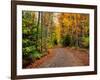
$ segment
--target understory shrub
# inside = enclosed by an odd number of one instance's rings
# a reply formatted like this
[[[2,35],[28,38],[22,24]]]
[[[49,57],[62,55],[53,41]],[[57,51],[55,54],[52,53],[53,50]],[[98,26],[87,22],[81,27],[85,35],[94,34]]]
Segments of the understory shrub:
[[[67,35],[63,37],[62,41],[62,45],[65,47],[69,46],[70,45],[71,37],[68,35]]]

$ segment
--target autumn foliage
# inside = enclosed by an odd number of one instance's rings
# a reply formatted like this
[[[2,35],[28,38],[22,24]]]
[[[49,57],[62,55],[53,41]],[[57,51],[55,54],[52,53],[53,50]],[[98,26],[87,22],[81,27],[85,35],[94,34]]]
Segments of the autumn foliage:
[[[89,14],[71,13],[61,13],[45,12],[41,12],[27,11],[23,11],[22,14],[22,35],[23,37],[22,42],[23,48],[22,49],[23,55],[23,66],[26,66],[27,63],[28,65],[30,61],[34,61],[33,62],[38,59],[47,54],[49,48],[62,47],[73,47],[84,48],[88,49],[89,47]]]

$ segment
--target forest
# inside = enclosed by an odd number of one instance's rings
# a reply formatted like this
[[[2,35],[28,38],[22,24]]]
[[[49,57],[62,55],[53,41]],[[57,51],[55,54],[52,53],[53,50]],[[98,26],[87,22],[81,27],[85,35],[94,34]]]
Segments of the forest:
[[[72,48],[72,47],[80,49],[84,49],[89,50],[89,14],[75,13],[67,13],[58,12],[60,13],[54,12],[46,12],[36,11],[38,12],[32,11],[22,11],[22,44],[23,64],[23,68],[24,68],[31,63],[33,63],[37,60],[40,59],[49,53],[49,49],[61,48],[65,48],[69,47]]]

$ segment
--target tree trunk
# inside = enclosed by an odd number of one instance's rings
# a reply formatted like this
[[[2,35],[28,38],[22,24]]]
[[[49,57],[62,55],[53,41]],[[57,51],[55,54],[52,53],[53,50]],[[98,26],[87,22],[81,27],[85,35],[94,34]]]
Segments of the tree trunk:
[[[36,40],[36,49],[38,49],[38,30],[40,23],[40,13],[42,12],[38,12],[38,15],[37,26],[36,25],[37,29]]]

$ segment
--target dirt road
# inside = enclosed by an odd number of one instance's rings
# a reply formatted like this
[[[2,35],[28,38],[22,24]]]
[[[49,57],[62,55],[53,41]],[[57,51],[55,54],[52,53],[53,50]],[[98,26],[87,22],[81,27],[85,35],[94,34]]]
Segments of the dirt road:
[[[78,58],[78,57],[74,55],[75,54],[71,52],[71,51],[67,49],[61,48],[58,49],[58,48],[52,50],[53,54],[54,52],[54,57],[53,55],[52,59],[47,60],[42,64],[38,67],[60,67],[73,66],[83,66],[86,64],[84,63],[83,63],[81,59]]]
[[[73,50],[65,48],[54,48],[56,49],[51,49],[52,54],[51,52],[50,54],[54,55],[52,57],[48,58],[45,59],[42,63],[35,67],[38,68],[47,68],[50,67],[48,68],[53,67],[66,67],[71,66],[69,67],[74,66],[87,66],[89,64],[88,53],[77,50],[79,51],[76,50]],[[31,64],[34,65],[34,63]],[[36,62],[35,64],[37,64]],[[41,59],[40,60],[41,62]],[[32,66],[31,67],[32,69]]]

